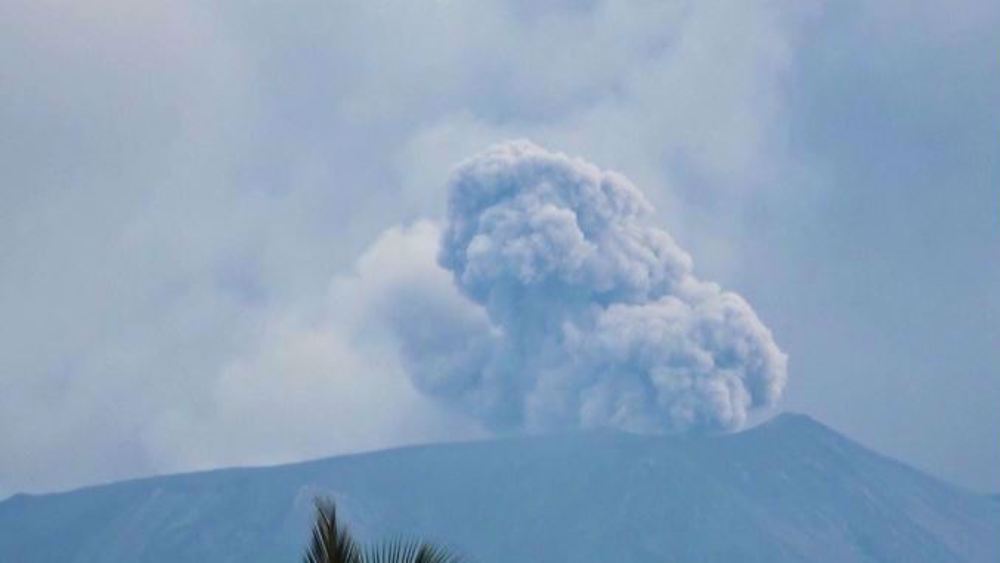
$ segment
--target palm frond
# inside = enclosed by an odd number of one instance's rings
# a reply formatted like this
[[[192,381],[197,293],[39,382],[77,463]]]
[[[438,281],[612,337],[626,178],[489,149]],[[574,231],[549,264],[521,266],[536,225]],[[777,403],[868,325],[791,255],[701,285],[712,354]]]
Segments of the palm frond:
[[[364,563],[458,563],[459,559],[443,548],[426,543],[395,540],[377,545],[365,552]]]
[[[304,560],[305,563],[459,563],[459,559],[443,548],[423,542],[399,540],[388,541],[363,550],[360,545],[351,535],[346,526],[338,523],[335,505],[330,499],[316,499],[316,514],[311,543]]]
[[[345,526],[338,524],[334,502],[327,499],[316,499],[316,514],[310,547],[304,558],[305,563],[362,563],[362,551]]]
[[[420,546],[412,563],[459,563],[458,557],[450,553],[443,548],[425,543]]]
[[[418,544],[410,542],[405,542],[397,540],[382,543],[368,549],[365,554],[365,563],[411,563],[417,552]]]

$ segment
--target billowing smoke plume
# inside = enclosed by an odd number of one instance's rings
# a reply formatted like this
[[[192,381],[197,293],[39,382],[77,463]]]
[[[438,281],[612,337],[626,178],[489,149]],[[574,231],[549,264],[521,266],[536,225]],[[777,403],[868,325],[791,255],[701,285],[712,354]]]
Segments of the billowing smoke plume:
[[[564,155],[551,153],[523,140],[498,145],[458,166],[450,181],[447,222],[441,235],[438,259],[468,303],[464,309],[438,298],[416,306],[420,314],[400,315],[395,324],[405,366],[419,389],[481,418],[489,427],[504,429],[540,429],[605,426],[643,432],[738,429],[751,409],[772,404],[779,398],[786,380],[786,358],[744,298],[693,277],[691,259],[666,232],[648,224],[651,206],[626,178]]]

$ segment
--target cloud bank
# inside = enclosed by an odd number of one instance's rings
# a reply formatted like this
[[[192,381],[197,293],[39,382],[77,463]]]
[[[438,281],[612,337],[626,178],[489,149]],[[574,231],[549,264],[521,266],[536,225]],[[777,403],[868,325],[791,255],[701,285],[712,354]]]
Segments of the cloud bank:
[[[502,330],[483,306],[461,293],[436,261],[442,226],[413,220],[444,217],[449,166],[499,139],[528,137],[627,173],[657,207],[656,216],[697,258],[700,275],[746,291],[807,379],[782,404],[812,413],[880,448],[981,488],[997,489],[1000,378],[993,377],[1000,347],[996,226],[989,161],[996,152],[995,102],[1000,96],[997,63],[999,4],[973,0],[943,10],[940,3],[696,2],[320,2],[260,3],[177,0],[54,2],[0,1],[0,67],[5,71],[0,103],[0,154],[0,311],[0,496],[221,465],[271,463],[478,433],[472,419],[439,418],[449,395],[415,393],[390,345],[376,347],[386,320],[419,336],[395,344],[448,349],[457,339],[424,326],[481,327],[463,355],[422,357],[471,361],[493,350],[493,332]],[[911,428],[930,408],[940,408],[950,423]],[[907,394],[888,419],[883,398],[900,388]]]
[[[271,463],[466,435],[480,430],[466,418],[458,429],[427,396],[413,392],[394,355],[372,344],[383,335],[373,326],[358,334],[344,304],[371,305],[400,321],[409,308],[378,305],[378,299],[404,299],[408,292],[383,290],[379,280],[411,281],[422,270],[447,307],[425,296],[407,305],[474,323],[487,314],[451,286],[450,273],[436,265],[438,226],[388,227],[443,214],[446,173],[454,162],[499,139],[527,136],[627,171],[670,216],[673,230],[714,249],[693,248],[708,272],[735,266],[718,242],[750,240],[697,227],[700,213],[665,186],[692,186],[691,178],[707,178],[703,193],[730,194],[728,178],[738,178],[742,190],[781,149],[776,134],[785,122],[781,82],[804,20],[790,5],[722,7],[699,2],[632,4],[605,1],[571,6],[519,2],[343,3],[298,0],[277,6],[224,1],[104,0],[74,5],[12,0],[0,20],[0,130],[0,198],[4,212],[0,227],[0,311],[0,497],[18,491],[38,492],[136,476],[237,464]],[[420,259],[421,268],[397,270],[396,253]],[[444,333],[433,333],[423,346],[448,346]],[[326,301],[331,278],[339,289]],[[358,308],[362,321],[379,317]]]
[[[441,234],[438,261],[465,300],[412,297],[396,301],[403,309],[391,318],[406,369],[418,389],[481,419],[489,428],[537,430],[573,427],[611,427],[641,432],[722,431],[742,427],[750,410],[775,404],[785,384],[787,358],[744,298],[694,276],[691,257],[663,230],[650,225],[651,205],[625,177],[577,159],[545,150],[525,140],[500,144],[461,164],[451,176],[446,224]]]

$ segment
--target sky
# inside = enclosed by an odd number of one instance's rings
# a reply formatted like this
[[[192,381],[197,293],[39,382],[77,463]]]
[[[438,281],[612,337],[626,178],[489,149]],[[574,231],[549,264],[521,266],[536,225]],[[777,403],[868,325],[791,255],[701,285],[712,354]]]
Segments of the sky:
[[[0,468],[0,495],[58,490],[124,478],[233,465],[277,463],[410,443],[479,438],[527,428],[501,425],[422,386],[395,314],[414,302],[448,307],[477,294],[437,263],[441,231],[456,220],[448,205],[455,167],[499,143],[519,138],[626,178],[649,204],[647,224],[669,236],[692,260],[693,274],[743,298],[788,360],[781,398],[750,415],[750,422],[783,410],[806,413],[871,447],[973,490],[1000,492],[1000,203],[997,159],[1000,152],[1000,6],[986,0],[847,2],[374,1],[0,0]],[[484,300],[468,316],[502,314]],[[435,310],[418,310],[415,318],[435,327]]]

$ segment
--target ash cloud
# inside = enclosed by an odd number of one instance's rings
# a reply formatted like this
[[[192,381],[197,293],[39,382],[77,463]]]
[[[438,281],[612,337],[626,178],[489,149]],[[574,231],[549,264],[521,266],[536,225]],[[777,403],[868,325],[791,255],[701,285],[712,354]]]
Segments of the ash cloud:
[[[417,389],[479,418],[487,427],[500,430],[539,430],[575,427],[611,427],[640,432],[722,431],[742,427],[750,410],[774,404],[785,386],[787,358],[748,303],[741,296],[694,277],[691,258],[665,231],[650,224],[651,207],[639,190],[622,176],[563,154],[549,152],[525,140],[496,145],[458,166],[449,181],[448,211],[436,259],[462,297],[437,310],[438,299],[407,307],[409,314],[395,314],[392,321],[405,367]]]

